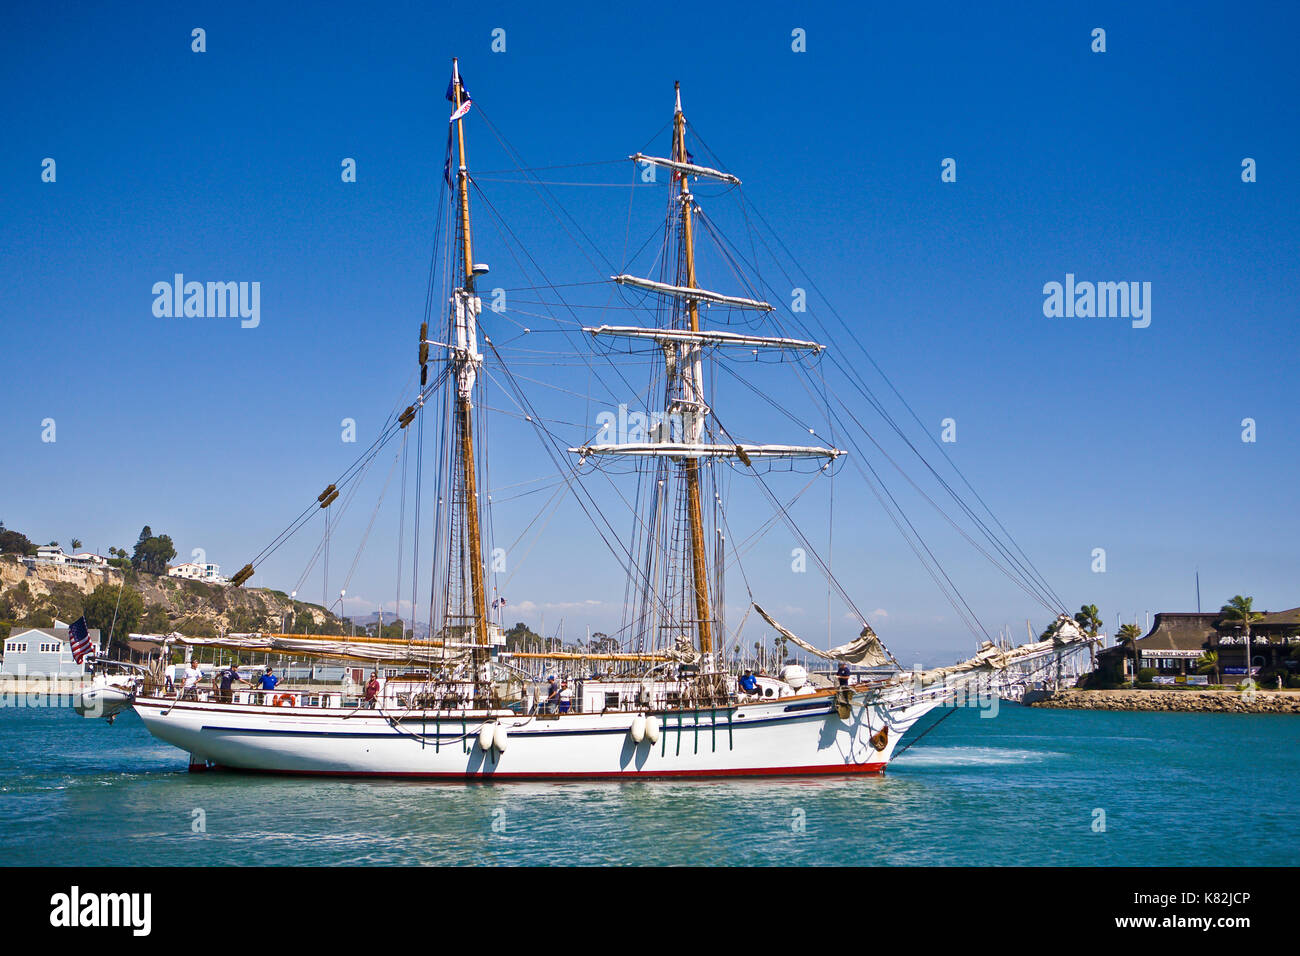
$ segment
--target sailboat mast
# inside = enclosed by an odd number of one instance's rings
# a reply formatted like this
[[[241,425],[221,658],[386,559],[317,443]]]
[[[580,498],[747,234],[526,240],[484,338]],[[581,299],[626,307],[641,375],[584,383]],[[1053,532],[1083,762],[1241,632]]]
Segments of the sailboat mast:
[[[699,459],[690,457],[684,463],[688,497],[687,507],[691,541],[695,604],[699,645],[707,667],[710,661],[713,649],[700,485]],[[687,401],[693,403],[693,430],[703,425],[703,399],[701,350],[697,342],[688,349],[681,372]],[[678,173],[683,234],[686,288],[697,288],[694,257],[691,197],[686,172]],[[685,120],[681,107],[680,86],[679,82],[675,86],[676,100],[674,122],[674,160],[680,163],[688,162],[685,146]],[[698,299],[690,298],[687,303],[691,332],[700,333]]]
[[[459,355],[457,419],[459,432],[466,532],[468,538],[472,605],[479,646],[486,647],[489,643],[473,437],[472,396],[477,350],[475,319],[474,275],[463,115],[456,120],[458,147],[458,187],[461,223],[463,270],[463,293],[457,297],[457,344],[468,350]],[[453,59],[453,101],[457,112],[461,109],[464,92],[458,69],[458,60]],[[483,651],[475,651],[475,666],[482,664]]]

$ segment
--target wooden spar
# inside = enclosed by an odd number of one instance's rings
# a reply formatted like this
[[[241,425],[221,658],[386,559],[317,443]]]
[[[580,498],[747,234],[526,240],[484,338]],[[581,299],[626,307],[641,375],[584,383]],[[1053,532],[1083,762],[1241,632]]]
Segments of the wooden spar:
[[[251,636],[263,637],[273,639],[281,638],[322,641],[345,642],[351,644],[362,644],[395,645],[421,647],[443,647],[443,642],[439,640],[415,640],[373,637],[366,635],[351,636],[345,635],[302,634],[296,633],[268,632],[253,632]]]
[[[466,531],[469,541],[469,555],[473,611],[477,628],[478,644],[485,649],[489,643],[477,493],[472,424],[472,404],[469,395],[459,394],[458,420],[465,506]],[[474,290],[474,279],[468,191],[468,179],[463,121],[462,116],[457,121],[459,167],[458,171],[464,276],[464,290],[472,297]],[[458,70],[458,60],[453,59],[453,94],[456,111],[462,106],[462,87]],[[478,667],[482,664],[486,650],[474,653],[476,680]]]
[[[587,654],[571,652],[510,652],[504,655],[510,658],[542,660],[600,660],[630,662],[667,662],[674,659],[667,655],[650,653],[646,654]]]
[[[707,659],[712,653],[711,616],[708,589],[698,459],[688,459],[683,463],[687,485],[696,617],[700,651]],[[687,177],[683,172],[679,177],[687,288],[696,288],[691,202]],[[699,409],[703,409],[703,382],[698,344],[686,354],[694,360],[682,369],[683,378],[688,384],[688,397]],[[675,85],[676,98],[673,159],[681,164],[687,162],[685,143],[685,122],[680,103],[680,83]],[[687,304],[692,334],[700,332],[698,299],[688,299]]]

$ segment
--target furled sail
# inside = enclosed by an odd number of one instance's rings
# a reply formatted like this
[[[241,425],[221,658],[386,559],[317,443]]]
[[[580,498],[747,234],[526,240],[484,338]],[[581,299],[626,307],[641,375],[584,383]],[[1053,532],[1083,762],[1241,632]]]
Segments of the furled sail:
[[[629,275],[619,275],[611,277],[618,284],[631,286],[671,297],[768,312],[774,311],[774,307],[767,302],[741,297],[731,296],[689,286],[679,286]]]
[[[962,662],[925,671],[921,675],[922,683],[980,672],[990,672],[1003,670],[1014,664],[1022,664],[1038,658],[1046,657],[1065,648],[1075,647],[1095,640],[1084,633],[1077,623],[1066,615],[1061,615],[1052,627],[1052,636],[1044,640],[1025,644],[1009,649],[999,648],[990,641],[984,641],[976,655]]]
[[[637,153],[628,158],[634,161],[671,169],[689,176],[700,176],[715,179],[735,185],[740,185],[740,181],[736,176],[710,167]]]
[[[761,336],[717,330],[695,332],[683,329],[662,329],[631,326],[615,326],[603,325],[598,327],[584,327],[583,331],[595,336],[603,335],[651,339],[660,343],[674,343],[798,350],[820,352],[825,348],[822,344],[810,341],[779,337]]]
[[[833,460],[846,453],[839,449],[816,446],[719,444],[670,442],[665,441],[610,444],[595,444],[569,448],[568,452],[585,457],[595,455],[614,455],[692,459],[729,457],[773,459],[822,458]]]
[[[325,637],[256,633],[229,633],[221,637],[190,637],[175,633],[165,636],[131,634],[132,641],[193,647],[215,647],[238,651],[280,653],[350,660],[379,661],[435,660],[439,662],[455,663],[468,658],[474,645],[423,641],[399,641],[371,638]]]
[[[820,649],[803,640],[774,620],[762,607],[754,603],[754,608],[765,621],[784,637],[803,649],[822,658],[870,667],[887,665],[891,662],[878,637],[869,625],[864,626],[858,638],[851,642],[826,650]]]

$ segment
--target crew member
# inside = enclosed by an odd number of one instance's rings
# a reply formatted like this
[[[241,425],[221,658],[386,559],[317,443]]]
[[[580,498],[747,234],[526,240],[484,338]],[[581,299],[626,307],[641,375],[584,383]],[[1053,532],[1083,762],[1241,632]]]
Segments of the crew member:
[[[277,676],[273,674],[273,667],[267,664],[264,674],[258,679],[257,684],[258,689],[266,691],[274,690],[278,684],[279,680]]]
[[[380,689],[380,683],[377,671],[372,671],[370,678],[364,689],[363,700],[366,706],[373,709],[376,706],[378,694]]]
[[[181,695],[182,699],[197,699],[197,690],[202,672],[197,662],[191,659],[187,664],[184,674],[183,686]]]
[[[572,693],[569,689],[569,684],[567,680],[563,680],[558,696],[559,704],[559,713],[565,714],[570,711],[572,699]]]
[[[236,661],[232,661],[229,667],[221,672],[219,685],[220,685],[218,700],[223,703],[232,703],[232,688],[235,681],[250,683],[242,678],[238,672]]]
[[[548,686],[546,704],[546,713],[555,713],[558,707],[560,688],[555,674],[548,675]]]
[[[841,662],[836,672],[838,678],[839,686],[846,689],[849,685],[851,674],[850,668],[847,662]]]

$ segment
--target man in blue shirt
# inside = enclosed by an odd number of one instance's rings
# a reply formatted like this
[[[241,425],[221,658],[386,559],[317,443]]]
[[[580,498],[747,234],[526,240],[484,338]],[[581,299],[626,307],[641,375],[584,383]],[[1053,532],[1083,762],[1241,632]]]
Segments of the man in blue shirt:
[[[220,673],[220,688],[219,701],[223,703],[230,703],[232,699],[232,686],[235,681],[249,683],[239,675],[237,661],[232,661],[229,667]]]
[[[274,690],[278,684],[278,677],[273,674],[273,669],[269,664],[265,669],[265,673],[259,678],[256,686],[258,689],[266,691]]]

